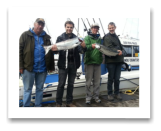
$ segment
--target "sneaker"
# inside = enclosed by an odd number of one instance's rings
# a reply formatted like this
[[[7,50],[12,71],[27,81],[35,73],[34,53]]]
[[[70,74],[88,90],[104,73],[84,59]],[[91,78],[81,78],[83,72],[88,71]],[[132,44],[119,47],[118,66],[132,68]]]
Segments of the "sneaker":
[[[61,107],[61,105],[60,104],[56,104],[56,107]]]
[[[71,104],[67,104],[66,107],[76,107],[74,104],[70,103]]]
[[[99,99],[95,99],[96,104],[97,103],[101,103],[101,100]]]
[[[122,100],[122,98],[120,94],[120,93],[116,95],[113,96],[117,99],[120,100]]]
[[[86,104],[91,104],[91,101],[90,100],[86,100]]]
[[[114,99],[113,95],[108,95],[108,99],[109,101],[113,101]]]

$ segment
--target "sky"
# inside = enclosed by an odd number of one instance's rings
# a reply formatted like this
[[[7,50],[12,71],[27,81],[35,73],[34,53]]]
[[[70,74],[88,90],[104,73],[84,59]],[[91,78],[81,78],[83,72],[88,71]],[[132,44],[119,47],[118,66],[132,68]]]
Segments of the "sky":
[[[8,70],[8,106],[8,118],[67,118],[71,117],[82,118],[130,118],[150,118],[150,55],[150,21],[151,7],[92,7],[88,6],[84,7],[72,7],[68,6],[64,7],[58,6],[48,6],[50,7],[42,6],[35,7],[21,6],[8,6],[8,55],[9,53],[8,62],[9,65]],[[82,17],[85,22],[88,29],[89,27],[86,19],[87,17],[91,25],[94,17],[96,22],[100,25],[100,35],[104,37],[104,35],[99,19],[100,17],[105,33],[108,33],[107,26],[109,22],[114,22],[116,25],[116,33],[119,35],[128,35],[134,38],[139,38],[140,40],[140,76],[140,90],[139,108],[96,108],[88,108],[66,109],[44,108],[19,108],[19,102],[18,104],[19,96],[19,92],[18,88],[19,84],[19,39],[21,34],[25,31],[32,27],[34,22],[38,18],[44,18],[49,31],[48,33],[51,35],[53,43],[55,43],[57,37],[65,32],[64,25],[65,21],[69,18],[75,23],[75,26],[78,30],[78,17],[79,19],[79,34],[83,37],[88,34],[84,31],[84,26],[81,19]],[[77,36],[77,33],[74,28],[73,34],[74,32]],[[61,113],[52,113],[55,112],[60,112]],[[70,112],[73,114],[67,113],[65,112]],[[43,29],[47,32],[46,28]],[[27,111],[29,113],[23,113]],[[123,111],[125,113],[119,113]],[[59,110],[64,110],[63,112]],[[100,113],[94,113],[99,112]]]

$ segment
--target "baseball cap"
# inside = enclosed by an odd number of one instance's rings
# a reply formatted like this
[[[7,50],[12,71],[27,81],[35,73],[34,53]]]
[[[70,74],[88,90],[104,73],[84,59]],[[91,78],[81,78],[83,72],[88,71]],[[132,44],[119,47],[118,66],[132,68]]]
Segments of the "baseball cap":
[[[99,27],[99,24],[97,23],[93,23],[91,26],[91,28],[94,27]]]
[[[35,22],[39,23],[37,22],[43,22],[41,23],[45,24],[45,22],[43,18],[37,18]]]

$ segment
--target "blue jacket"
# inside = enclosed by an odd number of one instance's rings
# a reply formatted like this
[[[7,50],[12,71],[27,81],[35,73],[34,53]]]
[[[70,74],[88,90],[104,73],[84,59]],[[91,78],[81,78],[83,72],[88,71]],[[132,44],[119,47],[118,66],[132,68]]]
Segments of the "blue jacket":
[[[34,59],[33,72],[45,72],[47,71],[46,67],[45,58],[45,51],[42,45],[44,44],[43,37],[46,33],[44,30],[39,36],[36,35],[34,31],[30,29],[30,31],[31,31],[33,35],[35,40],[34,55]]]

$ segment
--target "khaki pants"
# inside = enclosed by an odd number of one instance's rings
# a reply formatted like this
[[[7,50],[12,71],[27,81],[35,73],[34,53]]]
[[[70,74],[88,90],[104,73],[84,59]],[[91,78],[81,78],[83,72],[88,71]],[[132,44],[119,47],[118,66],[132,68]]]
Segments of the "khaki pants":
[[[99,99],[100,84],[101,74],[101,65],[93,64],[91,65],[85,65],[85,70],[86,86],[86,100],[91,100],[92,98],[95,99]],[[93,84],[92,83],[93,87],[93,94],[91,91],[91,87],[90,89],[91,85],[91,81]]]

